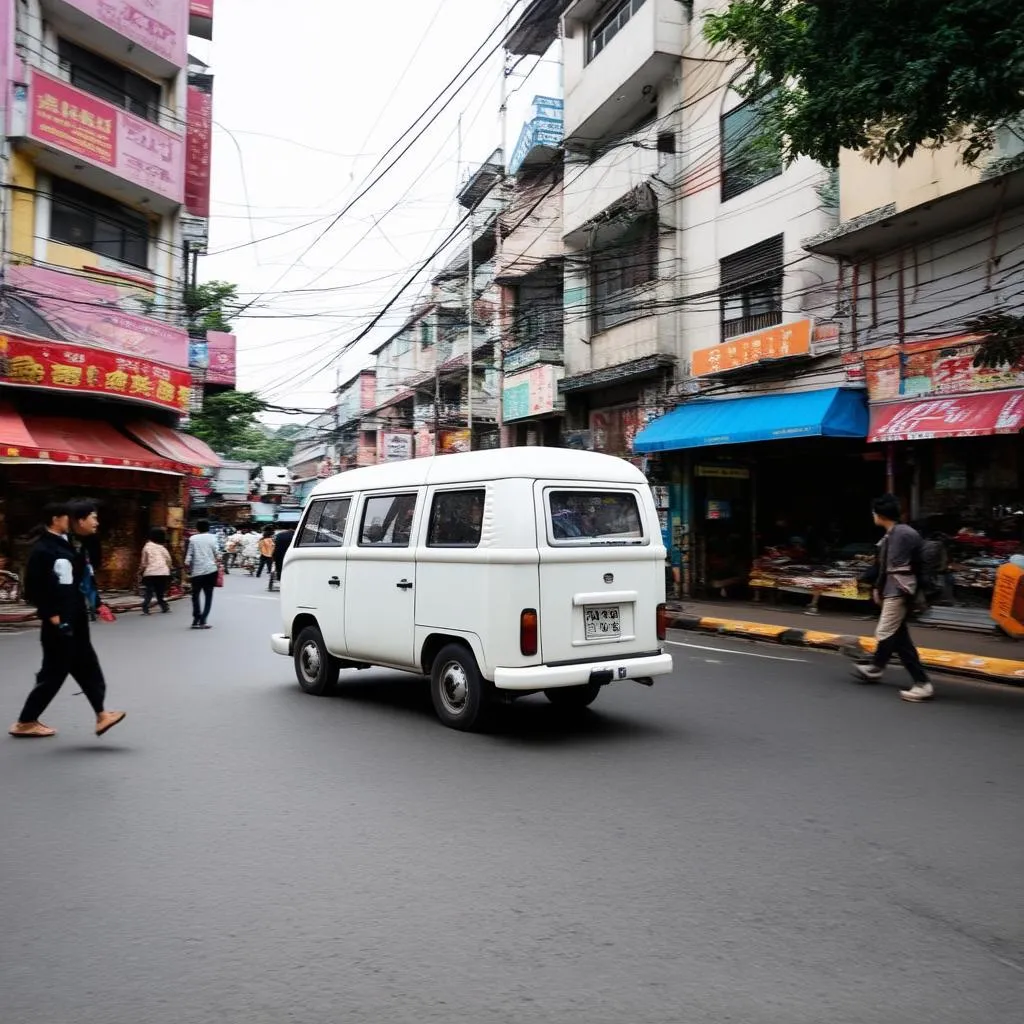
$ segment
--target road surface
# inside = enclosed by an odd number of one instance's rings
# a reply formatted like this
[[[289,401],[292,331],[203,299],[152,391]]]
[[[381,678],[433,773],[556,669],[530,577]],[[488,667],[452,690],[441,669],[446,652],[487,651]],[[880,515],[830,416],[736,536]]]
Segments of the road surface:
[[[297,690],[289,661],[269,653],[268,634],[277,627],[277,602],[261,582],[233,574],[216,597],[210,632],[191,632],[183,603],[170,616],[131,616],[96,631],[114,706],[128,709],[128,720],[99,741],[92,735],[87,705],[70,682],[45,719],[61,731],[53,741],[1,741],[0,1019],[11,1024],[326,1024],[375,1021],[390,1024],[722,1024],[901,1024],[1017,1024],[1024,1001],[1024,693],[942,681],[932,705],[904,705],[891,687],[861,688],[847,682],[849,663],[831,655],[676,634],[676,674],[648,688],[617,683],[584,715],[565,717],[539,697],[516,703],[491,735],[465,735],[438,725],[423,681],[386,672],[359,673],[337,698],[316,699]],[[0,636],[0,694],[13,721],[36,664],[37,638],[22,632]]]

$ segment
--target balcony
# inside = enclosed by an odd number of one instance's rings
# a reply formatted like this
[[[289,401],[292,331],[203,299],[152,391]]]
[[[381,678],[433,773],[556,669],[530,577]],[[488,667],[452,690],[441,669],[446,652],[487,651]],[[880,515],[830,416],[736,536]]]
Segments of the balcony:
[[[578,0],[566,10],[564,47],[565,101],[564,123],[566,148],[588,149],[634,123],[657,99],[659,85],[665,77],[679,70],[686,33],[685,6],[676,0],[642,0],[638,7],[634,0],[630,16],[612,37],[604,36],[605,41],[597,53],[592,30],[600,27],[607,11],[614,11],[614,5],[608,4],[601,8],[597,0]]]
[[[187,61],[187,40],[189,28],[189,5],[181,0],[161,0],[139,5],[103,0],[40,0],[44,19],[56,33],[123,65],[135,68],[151,77],[163,80],[175,77]],[[208,0],[205,4],[193,2],[192,7],[212,7],[212,3]]]
[[[504,372],[508,374],[513,374],[540,364],[560,365],[563,361],[563,345],[548,341],[536,341],[507,350],[504,354],[503,359]]]
[[[40,168],[136,207],[142,205],[162,216],[180,206],[184,199],[185,138],[131,114],[36,68],[30,69],[28,87],[15,87],[10,128],[11,137],[37,148],[36,162]]]
[[[582,230],[605,211],[618,204],[648,183],[652,176],[658,173],[660,155],[657,151],[657,127],[646,127],[624,139],[622,145],[613,148],[587,165],[569,164],[567,168],[563,204],[563,230],[567,241],[576,247],[585,244],[587,231]]]

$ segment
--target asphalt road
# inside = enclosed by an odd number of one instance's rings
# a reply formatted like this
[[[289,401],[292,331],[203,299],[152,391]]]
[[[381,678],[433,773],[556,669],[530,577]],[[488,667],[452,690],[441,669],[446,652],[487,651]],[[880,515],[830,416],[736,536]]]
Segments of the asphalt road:
[[[581,717],[563,717],[540,697],[517,703],[492,735],[464,735],[438,725],[423,682],[380,672],[359,674],[340,696],[317,700],[298,691],[289,662],[268,651],[277,609],[259,582],[233,575],[215,597],[212,631],[189,632],[187,609],[96,629],[114,706],[128,709],[129,718],[101,741],[92,736],[87,705],[70,682],[45,719],[62,730],[54,741],[0,740],[0,1020],[14,1024],[336,1024],[340,1022],[643,1024],[1017,1023],[1024,1005],[1024,693],[946,682],[932,705],[904,705],[891,687],[860,688],[847,682],[849,664],[834,656],[678,634],[677,673],[649,689],[619,683]],[[0,695],[13,721],[36,663],[38,641],[28,634],[0,636]]]

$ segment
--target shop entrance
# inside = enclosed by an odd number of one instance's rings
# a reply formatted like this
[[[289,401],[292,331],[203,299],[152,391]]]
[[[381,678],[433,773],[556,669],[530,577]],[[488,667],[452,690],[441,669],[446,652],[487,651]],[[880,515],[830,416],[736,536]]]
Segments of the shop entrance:
[[[696,542],[694,548],[694,585],[700,593],[727,597],[746,587],[751,559],[751,546],[753,530],[753,487],[752,470],[749,465],[716,463],[709,460],[696,463],[694,470],[694,513]]]

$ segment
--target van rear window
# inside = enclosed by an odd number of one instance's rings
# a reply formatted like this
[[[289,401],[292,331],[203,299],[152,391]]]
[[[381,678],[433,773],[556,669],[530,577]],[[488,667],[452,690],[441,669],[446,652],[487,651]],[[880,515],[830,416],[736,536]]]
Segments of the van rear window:
[[[554,544],[612,544],[619,543],[632,544],[643,543],[644,535],[640,511],[636,496],[634,492],[582,491],[549,491],[550,534]]]

